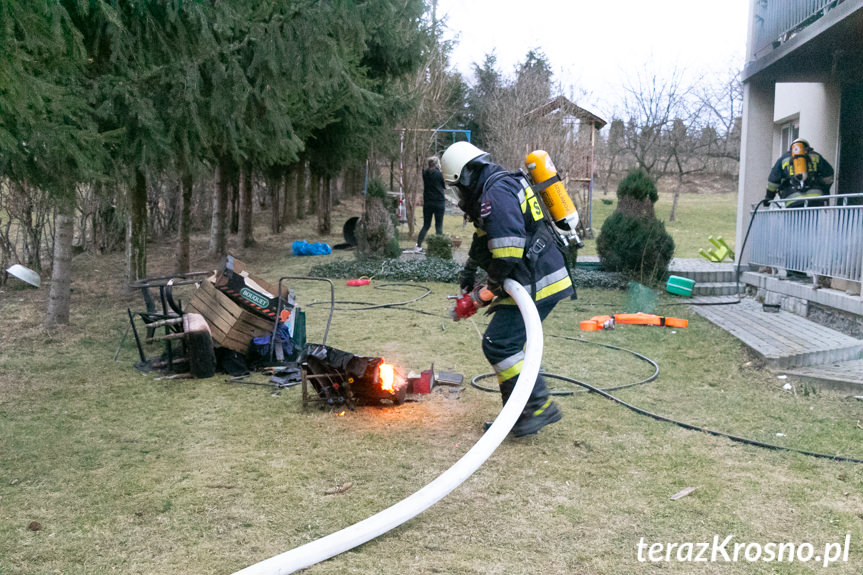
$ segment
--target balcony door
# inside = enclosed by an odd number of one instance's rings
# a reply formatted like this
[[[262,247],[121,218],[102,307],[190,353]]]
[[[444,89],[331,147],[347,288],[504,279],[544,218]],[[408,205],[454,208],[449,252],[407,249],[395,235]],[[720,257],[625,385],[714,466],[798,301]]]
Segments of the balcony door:
[[[840,154],[837,175],[837,186],[835,192],[846,194],[851,193],[863,193],[863,83],[843,86],[841,97],[840,128]]]

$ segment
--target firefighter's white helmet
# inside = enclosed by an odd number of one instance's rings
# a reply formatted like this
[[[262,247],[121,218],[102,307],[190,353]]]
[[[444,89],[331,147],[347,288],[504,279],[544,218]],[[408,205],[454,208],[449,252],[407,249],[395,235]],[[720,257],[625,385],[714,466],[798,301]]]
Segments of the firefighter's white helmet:
[[[812,149],[807,139],[801,138],[796,138],[791,144],[790,148],[793,148],[795,144],[801,144],[804,148],[804,152],[808,152]]]
[[[482,156],[488,154],[467,141],[459,141],[448,147],[441,157],[441,170],[445,183],[449,186],[455,185],[459,180],[466,165],[472,161]]]

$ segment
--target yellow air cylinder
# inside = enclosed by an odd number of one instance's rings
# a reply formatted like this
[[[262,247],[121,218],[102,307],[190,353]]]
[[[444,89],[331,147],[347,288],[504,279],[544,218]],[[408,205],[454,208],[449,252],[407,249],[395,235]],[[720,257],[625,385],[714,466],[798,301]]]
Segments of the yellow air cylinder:
[[[791,147],[791,151],[793,166],[793,172],[796,177],[801,180],[805,180],[807,175],[807,156],[805,143],[799,142],[794,142]]]
[[[556,225],[563,230],[574,231],[578,223],[579,219],[576,208],[562,181],[557,181],[538,192]],[[525,163],[533,183],[538,186],[557,175],[556,169],[548,153],[542,150],[537,150],[530,153],[527,157]]]

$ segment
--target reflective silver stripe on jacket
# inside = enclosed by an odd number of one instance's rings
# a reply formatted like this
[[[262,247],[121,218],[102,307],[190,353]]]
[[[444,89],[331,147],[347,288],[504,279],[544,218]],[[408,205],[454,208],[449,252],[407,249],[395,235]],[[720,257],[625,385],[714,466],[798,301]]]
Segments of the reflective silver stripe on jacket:
[[[490,249],[506,248],[507,247],[524,248],[526,244],[526,240],[524,237],[512,236],[502,237],[489,240],[488,244]]]
[[[538,292],[552,284],[568,277],[568,273],[565,267],[557,270],[536,281],[536,291]]]

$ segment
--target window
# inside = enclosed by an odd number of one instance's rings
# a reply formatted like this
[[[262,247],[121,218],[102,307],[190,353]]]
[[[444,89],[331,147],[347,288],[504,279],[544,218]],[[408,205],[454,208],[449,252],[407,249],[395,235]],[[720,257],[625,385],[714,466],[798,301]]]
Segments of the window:
[[[782,153],[789,150],[792,142],[799,137],[799,119],[794,119],[796,120],[789,121],[781,125],[781,132],[780,149]]]

